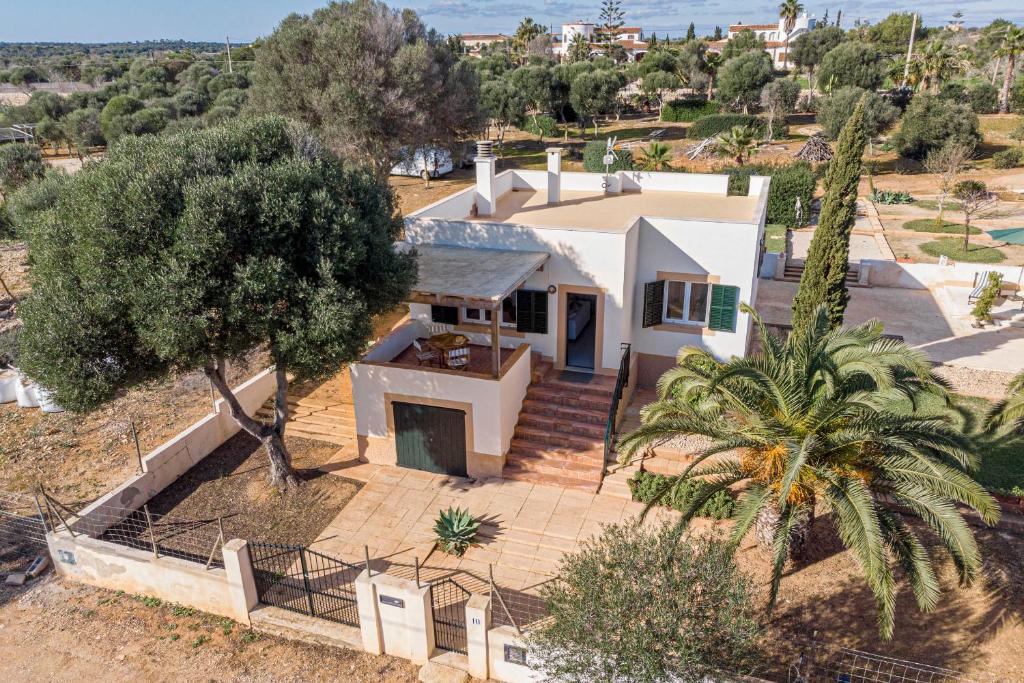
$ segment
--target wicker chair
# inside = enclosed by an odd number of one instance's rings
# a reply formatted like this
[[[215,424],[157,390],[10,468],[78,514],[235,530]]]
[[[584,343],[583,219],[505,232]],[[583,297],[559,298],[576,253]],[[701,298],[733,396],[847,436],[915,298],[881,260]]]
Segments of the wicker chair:
[[[450,350],[447,354],[446,363],[450,368],[460,370],[466,370],[470,363],[470,347],[464,346]]]
[[[419,341],[415,340],[412,343],[419,366],[425,363],[433,364],[439,362],[440,356],[436,350],[428,348],[424,348]]]

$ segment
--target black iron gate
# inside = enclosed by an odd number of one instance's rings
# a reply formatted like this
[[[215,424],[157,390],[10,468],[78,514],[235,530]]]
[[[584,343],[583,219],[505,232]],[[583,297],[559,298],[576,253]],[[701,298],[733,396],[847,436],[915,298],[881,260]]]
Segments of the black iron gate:
[[[431,585],[431,600],[433,615],[435,642],[436,648],[467,655],[466,610],[466,603],[472,593],[450,578]]]
[[[358,567],[301,546],[253,542],[249,545],[258,597],[261,603],[352,626],[359,627],[359,615],[354,582],[362,569]]]

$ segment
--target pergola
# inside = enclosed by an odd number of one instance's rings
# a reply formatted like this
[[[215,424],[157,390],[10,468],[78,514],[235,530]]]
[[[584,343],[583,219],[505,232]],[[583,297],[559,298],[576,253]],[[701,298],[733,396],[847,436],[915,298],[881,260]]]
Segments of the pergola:
[[[418,280],[408,298],[409,303],[491,310],[492,373],[497,378],[500,373],[500,313],[503,300],[520,288],[533,273],[540,269],[549,258],[549,254],[545,252],[398,243],[401,250],[415,248],[418,255]]]

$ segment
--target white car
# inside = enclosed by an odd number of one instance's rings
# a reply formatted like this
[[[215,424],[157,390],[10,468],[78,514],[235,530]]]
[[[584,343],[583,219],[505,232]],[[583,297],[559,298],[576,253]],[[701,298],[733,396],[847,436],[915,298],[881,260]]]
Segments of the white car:
[[[391,169],[391,175],[422,177],[426,175],[433,179],[449,173],[453,171],[453,164],[450,152],[441,148],[421,148],[416,151],[415,155],[402,160]]]

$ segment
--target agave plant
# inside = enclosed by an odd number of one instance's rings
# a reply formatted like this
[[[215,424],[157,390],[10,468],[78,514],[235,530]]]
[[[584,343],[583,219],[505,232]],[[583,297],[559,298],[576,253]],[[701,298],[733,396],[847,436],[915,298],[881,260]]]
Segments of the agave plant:
[[[923,611],[934,609],[940,597],[938,578],[921,532],[938,540],[952,558],[963,585],[975,580],[982,564],[976,541],[958,506],[972,507],[988,525],[999,520],[999,506],[970,475],[979,463],[974,442],[943,417],[920,416],[905,407],[928,393],[945,396],[945,388],[923,353],[884,337],[877,320],[847,329],[830,329],[826,307],[819,305],[810,324],[792,333],[785,342],[767,331],[759,318],[748,308],[760,328],[761,353],[722,362],[700,348],[683,348],[676,366],[659,379],[659,400],[643,409],[641,426],[618,443],[623,460],[678,434],[699,434],[711,442],[674,481],[669,481],[652,503],[695,477],[708,484],[681,515],[681,528],[716,491],[742,484],[731,540],[736,544],[751,531],[772,560],[768,610],[773,607],[787,559],[799,559],[809,541],[817,507],[827,510],[842,542],[853,552],[876,599],[880,632],[884,638],[892,637],[898,583],[905,580]],[[921,526],[908,524],[906,516],[920,518]]]
[[[480,525],[479,521],[475,520],[469,512],[460,508],[454,509],[450,507],[445,511],[441,511],[434,527],[437,543],[445,553],[461,557],[473,543]]]

